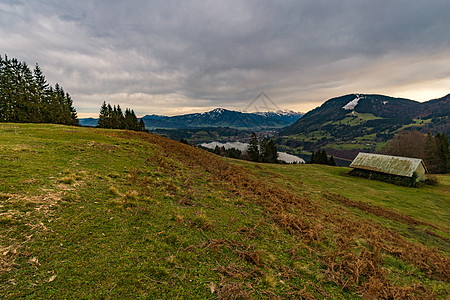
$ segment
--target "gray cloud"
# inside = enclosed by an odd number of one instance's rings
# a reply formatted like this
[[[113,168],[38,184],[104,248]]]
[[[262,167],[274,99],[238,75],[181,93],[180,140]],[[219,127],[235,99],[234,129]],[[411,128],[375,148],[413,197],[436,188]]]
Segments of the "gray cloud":
[[[194,111],[201,111],[218,106],[242,110],[263,89],[282,107],[306,111],[318,105],[326,99],[346,93],[366,92],[408,97],[420,100],[441,96],[448,92],[450,77],[450,20],[446,14],[450,9],[450,2],[442,0],[364,1],[351,0],[341,1],[134,1],[58,1],[54,0],[34,1],[7,1],[0,3],[0,52],[32,64],[38,61],[51,83],[59,82],[73,97],[79,113],[96,113],[103,99],[133,108],[140,114],[151,113],[173,114]]]

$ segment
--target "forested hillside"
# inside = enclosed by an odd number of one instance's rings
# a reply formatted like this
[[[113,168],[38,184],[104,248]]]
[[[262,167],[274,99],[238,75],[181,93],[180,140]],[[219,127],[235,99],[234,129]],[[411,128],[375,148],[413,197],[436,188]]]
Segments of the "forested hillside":
[[[33,72],[25,62],[20,62],[14,58],[10,59],[5,55],[3,58],[0,54],[0,122],[35,123],[50,123],[70,125],[78,125],[78,121],[77,114],[70,96],[57,82],[54,87],[50,86],[38,64],[35,67]]]
[[[328,152],[340,157],[352,159],[360,151],[374,151],[378,150],[397,133],[404,130],[417,130],[423,133],[430,132],[434,134],[439,132],[444,133],[448,136],[450,132],[450,95],[438,99],[427,101],[422,103],[407,99],[378,95],[352,94],[340,97],[332,98],[308,113],[291,126],[281,131],[281,137],[277,140],[277,144],[282,145],[282,149],[293,152],[310,151],[326,148]]]

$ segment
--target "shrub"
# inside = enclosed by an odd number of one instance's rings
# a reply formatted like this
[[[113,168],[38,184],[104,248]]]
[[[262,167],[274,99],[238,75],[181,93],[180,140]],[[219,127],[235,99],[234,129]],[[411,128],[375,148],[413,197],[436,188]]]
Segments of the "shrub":
[[[124,208],[132,207],[136,207],[138,204],[137,200],[138,200],[139,193],[137,191],[131,190],[124,195],[122,199],[122,203]]]
[[[277,279],[271,274],[265,274],[262,279],[262,283],[265,287],[270,288],[275,288],[275,287],[277,284]]]
[[[108,193],[111,195],[115,196],[120,195],[120,194],[119,190],[115,187],[111,186],[108,190]]]
[[[435,186],[439,184],[439,182],[437,178],[433,176],[430,176],[426,178],[424,182],[427,185]]]
[[[80,196],[74,192],[71,192],[69,191],[65,193],[62,199],[65,201],[69,202],[73,202],[79,200],[80,198]]]
[[[67,176],[63,177],[60,181],[61,183],[68,184],[72,184],[76,181],[75,180],[72,176]]]
[[[199,215],[195,216],[192,220],[193,224],[194,224],[198,227],[204,230],[211,230],[213,225],[212,221],[202,212]]]
[[[123,196],[125,202],[130,201],[135,201],[137,200],[139,195],[137,191],[131,190],[130,191],[129,190],[125,196],[124,194],[124,198]]]

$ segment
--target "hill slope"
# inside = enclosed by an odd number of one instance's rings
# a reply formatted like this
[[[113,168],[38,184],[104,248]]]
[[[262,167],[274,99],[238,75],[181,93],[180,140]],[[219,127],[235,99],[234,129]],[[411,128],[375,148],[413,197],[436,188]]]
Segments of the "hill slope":
[[[192,147],[150,134],[111,130],[44,125],[0,124],[0,193],[0,294],[6,298],[120,298],[128,296],[155,298],[249,298],[253,297],[316,298],[405,297],[448,296],[449,280],[448,176],[439,177],[443,185],[413,190],[344,176],[346,169],[320,166],[285,166],[257,164],[224,159]]]
[[[319,107],[309,112],[295,123],[281,132],[282,136],[289,137],[279,141],[280,144],[305,150],[312,150],[322,148],[329,148],[345,150],[357,149],[369,151],[374,149],[393,137],[394,134],[400,130],[410,127],[423,131],[440,132],[450,133],[450,95],[422,103],[411,100],[378,95],[351,94],[345,96],[334,98],[327,101]]]

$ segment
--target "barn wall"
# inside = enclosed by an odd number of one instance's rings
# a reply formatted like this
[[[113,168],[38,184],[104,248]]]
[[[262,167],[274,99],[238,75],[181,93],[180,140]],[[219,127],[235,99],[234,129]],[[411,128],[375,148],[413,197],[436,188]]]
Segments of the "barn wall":
[[[418,176],[419,177],[415,180],[418,181],[424,181],[425,179],[425,170],[422,164],[419,164],[419,165],[415,172]]]

